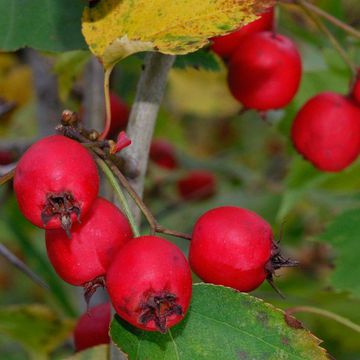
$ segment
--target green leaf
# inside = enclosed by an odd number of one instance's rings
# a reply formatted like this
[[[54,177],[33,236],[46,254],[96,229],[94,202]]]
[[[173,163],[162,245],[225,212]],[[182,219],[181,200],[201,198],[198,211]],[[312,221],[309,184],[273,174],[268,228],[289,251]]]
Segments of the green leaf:
[[[13,51],[26,46],[45,51],[53,51],[58,52],[79,49],[86,49],[87,47],[81,34],[81,14],[84,6],[84,2],[80,0],[33,0],[29,1],[19,0],[0,0],[0,49],[3,51]]]
[[[68,319],[62,319],[55,313],[45,306],[33,304],[34,305],[12,306],[4,307],[0,308],[0,332],[10,338],[18,342],[31,353],[36,354],[48,354],[61,344],[71,333],[73,329],[73,322]]]
[[[107,345],[100,345],[85,350],[78,353],[70,357],[67,357],[66,360],[108,360],[109,358],[108,354],[109,352],[109,346]]]
[[[200,50],[186,55],[181,55],[177,56],[174,65],[175,68],[183,69],[188,67],[192,67],[198,69],[202,69],[210,71],[220,71],[222,67],[219,62],[220,61],[215,55],[215,54],[209,51]]]
[[[146,360],[162,359],[167,360],[177,359],[186,360],[215,360],[224,359],[229,360],[250,359],[254,360],[309,359],[314,360],[327,358],[325,350],[319,347],[319,340],[309,332],[297,326],[293,327],[288,324],[282,311],[277,309],[261,300],[244,293],[240,293],[229,288],[207,284],[196,284],[193,288],[193,297],[191,307],[185,319],[178,325],[172,328],[166,335],[138,330],[116,317],[112,322],[110,333],[113,340],[131,359]]]
[[[359,255],[357,251],[353,251],[358,248],[360,229],[360,209],[344,212],[334,220],[320,237],[320,241],[325,241],[333,246],[336,253],[335,268],[330,277],[330,283],[337,291],[348,291],[355,296],[360,297],[360,284],[359,280],[360,276]]]

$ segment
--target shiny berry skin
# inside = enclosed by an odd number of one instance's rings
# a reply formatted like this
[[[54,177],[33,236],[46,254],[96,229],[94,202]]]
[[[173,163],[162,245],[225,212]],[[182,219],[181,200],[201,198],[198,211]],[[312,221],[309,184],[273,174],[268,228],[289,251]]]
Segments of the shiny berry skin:
[[[128,220],[118,208],[108,201],[102,198],[97,198],[93,204],[88,215],[83,219],[81,224],[74,224],[71,233],[71,238],[70,240],[62,229],[50,230],[46,230],[46,246],[49,259],[58,275],[69,284],[77,286],[83,286],[88,289],[91,296],[91,291],[96,289],[91,286],[103,285],[103,278],[111,262],[117,251],[127,243],[132,237],[132,231]]]
[[[246,108],[264,111],[281,108],[285,106],[292,100],[296,93],[300,83],[302,70],[301,59],[298,51],[294,43],[289,39],[281,35],[275,35],[271,32],[259,32],[246,36],[238,45],[236,51],[230,59],[228,77],[228,85],[233,96]]]
[[[197,221],[194,227],[190,248],[189,259],[192,270],[204,281],[220,285],[228,286],[241,291],[247,292],[256,289],[268,276],[267,268],[272,254],[273,242],[273,235],[270,225],[254,212],[242,208],[230,206],[225,206],[212,209],[203,214]]]
[[[291,135],[294,146],[300,153],[316,167],[322,171],[337,172],[342,170],[351,164],[357,157],[360,151],[360,108],[355,105],[352,101],[339,94],[329,92],[325,92],[317,95],[309,100],[299,111],[293,123]]]
[[[163,139],[156,139],[152,141],[150,149],[150,159],[154,162],[159,166],[166,169],[174,169],[178,167],[175,150],[171,143]]]
[[[190,172],[184,177],[179,180],[177,184],[178,191],[181,197],[185,200],[197,200],[204,199],[211,196],[215,194],[216,190],[216,179],[213,173],[209,171],[203,170],[195,170]]]
[[[269,10],[261,14],[259,18],[252,22],[240,28],[229,34],[222,36],[212,38],[213,43],[211,47],[214,52],[224,59],[229,59],[236,50],[239,43],[246,36],[253,33],[261,31],[267,31],[272,29],[274,16],[274,9],[270,8]]]
[[[121,130],[127,129],[126,128],[128,121],[130,110],[127,104],[114,92],[110,92],[110,97],[111,119],[111,125],[109,131],[109,138],[116,138]]]
[[[74,332],[74,338],[75,350],[78,352],[86,349],[92,347],[103,344],[110,344],[109,330],[111,317],[111,312],[110,303],[104,303],[93,307],[87,312],[82,315],[78,320],[75,327]]]
[[[42,139],[31,146],[24,154],[17,165],[14,180],[14,188],[17,200],[21,211],[26,218],[35,225],[42,228],[53,229],[63,227],[66,231],[70,230],[72,223],[86,215],[97,196],[99,185],[99,178],[95,162],[86,148],[77,142],[60,135],[53,135]]]
[[[191,299],[192,285],[191,272],[187,260],[179,249],[171,243],[157,236],[142,236],[132,240],[118,252],[107,273],[106,279],[107,289],[112,303],[118,315],[131,324],[138,328],[149,331],[158,331],[165,333],[167,329],[181,321],[185,315]]]

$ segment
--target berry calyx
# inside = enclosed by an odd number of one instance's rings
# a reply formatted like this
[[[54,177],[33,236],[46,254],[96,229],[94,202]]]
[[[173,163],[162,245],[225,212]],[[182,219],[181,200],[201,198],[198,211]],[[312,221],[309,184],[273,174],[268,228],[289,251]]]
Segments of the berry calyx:
[[[314,166],[323,171],[336,172],[341,171],[352,163],[357,157],[360,151],[360,109],[350,100],[339,94],[329,92],[325,92],[317,95],[309,100],[299,111],[293,123],[291,135],[293,143],[298,152],[303,155],[305,159],[309,160]]]
[[[14,180],[14,189],[20,209],[24,216],[36,226],[47,229],[53,229],[62,228],[69,234],[72,224],[78,222],[89,210],[97,195],[99,187],[99,179],[95,162],[88,151],[80,144],[75,141],[59,135],[53,135],[40,140],[31,146],[24,154],[17,165]]]
[[[174,169],[178,166],[174,147],[167,141],[163,139],[157,139],[153,140],[150,148],[150,159],[157,164],[157,165],[166,169]]]
[[[187,260],[179,249],[171,243],[157,236],[142,236],[132,240],[118,252],[109,269],[106,276],[107,289],[112,303],[118,315],[134,326],[147,331],[158,331],[162,333],[182,320],[186,313],[190,302],[192,287],[191,272]]]
[[[195,170],[190,172],[184,177],[180,179],[177,183],[177,188],[180,195],[184,200],[198,200],[207,198],[215,194],[216,190],[216,179],[213,173],[209,171],[203,170]]]
[[[104,277],[109,266],[116,252],[128,242],[132,237],[132,231],[129,223],[127,219],[118,208],[108,201],[102,198],[97,198],[94,203],[89,213],[83,220],[81,224],[74,224],[71,233],[71,239],[68,238],[62,229],[46,230],[46,246],[49,259],[58,275],[65,281],[72,285],[84,287],[85,300],[89,302],[91,296],[99,286],[104,286]]]
[[[76,324],[74,331],[74,340],[75,348],[76,352],[92,347],[103,344],[110,344],[109,329],[111,318],[111,312],[110,303],[104,303],[99,305],[95,306],[90,309],[79,318]]]
[[[274,8],[270,8],[265,12],[261,14],[259,18],[252,22],[240,28],[229,34],[222,36],[212,38],[212,44],[211,49],[221,57],[225,60],[230,58],[235,51],[240,41],[246,36],[253,33],[261,31],[266,31],[271,30],[273,26],[274,12]]]
[[[194,227],[190,248],[189,259],[192,270],[204,281],[220,285],[228,286],[241,291],[248,292],[256,289],[266,279],[272,281],[273,272],[282,266],[292,266],[296,264],[282,258],[279,252],[278,245],[274,242],[273,235],[270,225],[263,219],[255,213],[249,210],[232,206],[226,206],[213,209],[203,214],[197,221]]]
[[[230,59],[228,77],[228,84],[232,94],[245,108],[263,111],[281,108],[285,106],[292,100],[296,93],[300,83],[302,70],[301,59],[298,51],[294,43],[289,39],[279,34],[275,35],[271,32],[259,32],[246,36],[238,45],[236,51]]]

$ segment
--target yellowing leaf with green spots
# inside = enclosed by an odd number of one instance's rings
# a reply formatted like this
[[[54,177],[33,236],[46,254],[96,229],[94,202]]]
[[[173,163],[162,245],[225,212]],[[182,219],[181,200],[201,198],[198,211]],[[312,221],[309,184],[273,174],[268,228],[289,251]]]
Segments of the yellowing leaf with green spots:
[[[184,0],[180,1],[158,0],[107,0],[99,2],[94,8],[86,8],[83,13],[82,26],[83,35],[92,52],[102,61],[105,68],[110,68],[118,61],[136,52],[155,50],[165,54],[184,54],[195,51],[208,43],[208,39],[214,36],[225,34],[256,19],[258,14],[273,4],[273,0]]]

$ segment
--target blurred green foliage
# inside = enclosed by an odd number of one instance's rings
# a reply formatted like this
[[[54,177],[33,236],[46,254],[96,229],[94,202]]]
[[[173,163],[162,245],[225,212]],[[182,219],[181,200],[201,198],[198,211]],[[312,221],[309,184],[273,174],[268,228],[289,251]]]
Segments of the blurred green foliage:
[[[146,185],[145,200],[162,225],[184,232],[190,232],[197,218],[206,210],[220,205],[236,205],[254,210],[270,222],[278,238],[284,227],[281,245],[287,254],[301,261],[299,268],[280,272],[275,281],[287,298],[283,300],[265,283],[253,294],[282,309],[299,305],[307,305],[329,310],[360,324],[360,307],[359,290],[360,266],[357,257],[359,250],[358,214],[360,206],[360,160],[339,174],[321,173],[295,153],[289,138],[290,127],[296,113],[307,99],[319,92],[329,90],[347,94],[349,87],[350,73],[328,41],[298,10],[281,8],[279,15],[279,31],[293,38],[301,49],[304,65],[304,73],[300,89],[294,100],[286,109],[269,113],[266,122],[255,112],[222,116],[217,113],[204,118],[196,110],[189,112],[181,107],[182,99],[172,100],[172,88],[178,85],[170,80],[155,132],[155,137],[168,139],[175,146],[181,169],[169,172],[150,162]],[[0,188],[0,242],[6,245],[48,282],[51,291],[40,289],[2,259],[0,263],[0,312],[14,305],[42,304],[64,321],[80,313],[82,301],[74,288],[65,284],[56,276],[46,256],[43,233],[25,221],[19,212],[10,185]],[[359,334],[328,319],[312,314],[297,315],[314,334],[325,342],[321,344],[338,360],[355,360],[360,358]],[[189,170],[199,168],[213,171],[218,180],[218,191],[214,197],[201,201],[186,202],[180,199],[176,189],[176,181]],[[63,98],[77,111],[81,104],[70,85],[76,88],[82,80],[86,54],[80,53],[50,55],[56,62]],[[37,131],[34,99],[30,97],[19,108],[0,120],[0,140],[35,136]],[[142,56],[132,56],[117,66],[112,81],[112,86],[130,105],[133,100],[142,64]],[[332,1],[320,0],[319,4],[333,15],[355,26],[360,25],[360,12],[357,0]],[[0,358],[6,360],[29,359],[30,355],[24,351],[25,342],[14,342],[19,337],[10,337],[8,331],[5,337],[0,336]],[[209,70],[217,70],[215,58],[202,49],[201,53],[177,60],[179,68],[189,64]],[[356,63],[360,64],[360,42],[347,37],[345,33],[329,25],[330,29],[343,45]],[[72,354],[71,344],[66,343],[51,354],[51,358],[57,359]],[[188,243],[180,239],[170,239],[187,252]],[[198,84],[189,82],[189,97]],[[219,99],[209,97],[209,108]],[[33,324],[29,321],[27,330],[31,333]],[[21,52],[15,56],[23,61]],[[224,83],[224,91],[224,97],[228,95]],[[0,8],[6,3],[0,0]],[[143,231],[148,231],[144,222]]]

